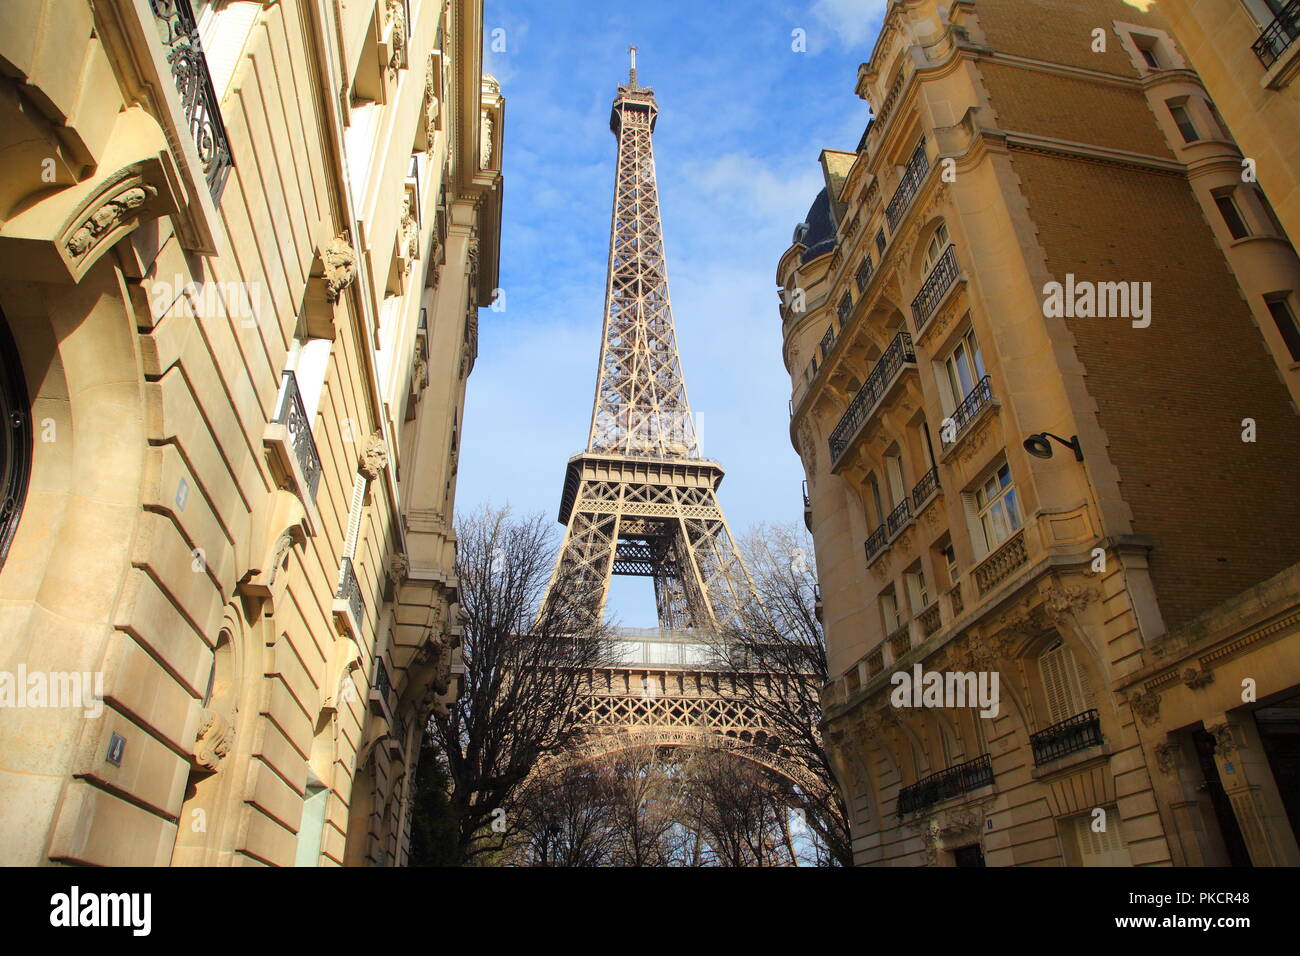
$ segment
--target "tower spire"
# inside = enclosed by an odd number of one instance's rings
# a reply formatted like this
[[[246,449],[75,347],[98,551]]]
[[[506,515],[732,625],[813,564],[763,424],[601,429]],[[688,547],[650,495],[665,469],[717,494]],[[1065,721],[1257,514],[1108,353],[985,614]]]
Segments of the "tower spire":
[[[612,107],[610,128],[619,139],[600,358],[587,449],[569,461],[559,518],[567,527],[553,582],[563,574],[567,587],[579,586],[594,618],[602,615],[612,573],[653,577],[660,627],[671,629],[718,629],[736,622],[738,609],[752,596],[752,587],[715,494],[724,474],[719,464],[702,458],[680,363],[669,291],[652,144],[658,109],[651,89],[637,86],[635,47],[630,48],[629,86],[619,86]]]

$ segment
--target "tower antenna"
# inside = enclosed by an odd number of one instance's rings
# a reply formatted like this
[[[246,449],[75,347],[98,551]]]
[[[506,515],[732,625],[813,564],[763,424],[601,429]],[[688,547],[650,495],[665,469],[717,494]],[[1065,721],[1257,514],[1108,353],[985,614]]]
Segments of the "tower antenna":
[[[633,45],[629,47],[630,60],[629,83],[630,87],[637,88],[637,80],[636,59],[637,47]]]

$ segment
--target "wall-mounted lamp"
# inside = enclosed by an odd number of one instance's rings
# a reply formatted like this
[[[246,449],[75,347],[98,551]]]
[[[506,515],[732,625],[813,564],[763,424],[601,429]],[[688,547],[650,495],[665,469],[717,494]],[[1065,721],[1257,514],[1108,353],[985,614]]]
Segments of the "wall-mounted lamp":
[[[1023,441],[1023,447],[1033,456],[1044,459],[1049,459],[1053,457],[1054,451],[1052,444],[1048,439],[1052,439],[1064,446],[1073,450],[1076,460],[1082,462],[1084,458],[1077,434],[1068,440],[1054,434],[1046,432],[1031,435]]]

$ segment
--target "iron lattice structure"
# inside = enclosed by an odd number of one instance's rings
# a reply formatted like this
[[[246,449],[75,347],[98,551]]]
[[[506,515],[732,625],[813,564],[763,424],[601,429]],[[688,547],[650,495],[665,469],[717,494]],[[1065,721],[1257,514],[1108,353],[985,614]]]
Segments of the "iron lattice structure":
[[[601,350],[587,450],[569,459],[559,518],[567,527],[556,570],[585,593],[593,617],[602,617],[613,573],[653,577],[659,625],[668,629],[720,630],[735,621],[736,609],[751,597],[752,587],[716,495],[724,472],[717,463],[703,458],[689,403],[677,345],[667,274],[652,143],[658,111],[653,90],[637,85],[634,50],[629,83],[618,88],[609,120],[618,148]]]

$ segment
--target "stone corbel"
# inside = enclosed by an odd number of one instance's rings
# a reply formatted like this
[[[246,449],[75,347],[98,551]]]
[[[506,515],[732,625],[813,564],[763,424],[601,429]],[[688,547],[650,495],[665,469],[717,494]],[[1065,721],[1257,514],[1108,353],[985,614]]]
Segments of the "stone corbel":
[[[302,501],[294,494],[282,489],[275,492],[265,518],[254,526],[254,534],[250,536],[250,554],[248,567],[238,585],[240,591],[248,596],[270,600],[272,605],[285,588],[287,576],[283,573],[287,567],[289,553],[294,545],[305,543],[307,535],[305,528],[306,514]]]
[[[375,431],[368,438],[359,456],[358,463],[358,470],[371,482],[377,480],[389,462],[388,450],[380,431]]]
[[[202,711],[200,724],[191,758],[191,762],[194,769],[201,772],[217,772],[221,763],[233,746],[235,731],[231,721],[225,715],[213,710],[206,709]]]

